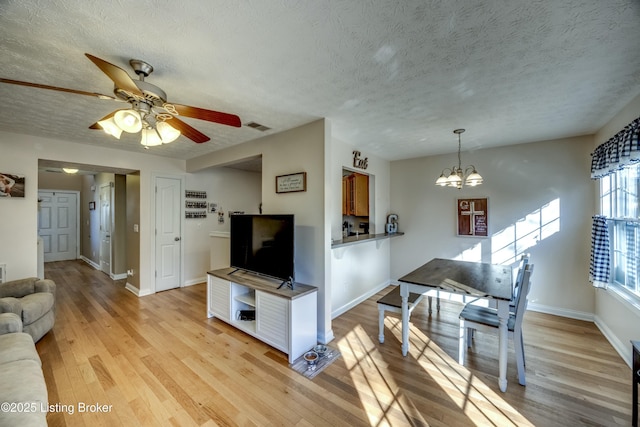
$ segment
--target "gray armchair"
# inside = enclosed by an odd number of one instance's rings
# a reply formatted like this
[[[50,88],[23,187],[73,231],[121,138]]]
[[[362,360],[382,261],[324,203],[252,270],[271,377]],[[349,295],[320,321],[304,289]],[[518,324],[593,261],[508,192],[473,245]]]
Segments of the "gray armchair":
[[[46,334],[53,327],[55,320],[55,292],[56,286],[53,280],[33,278],[22,279],[0,283],[0,313],[14,313],[18,315],[22,322],[23,332],[28,333],[32,338],[35,343]]]

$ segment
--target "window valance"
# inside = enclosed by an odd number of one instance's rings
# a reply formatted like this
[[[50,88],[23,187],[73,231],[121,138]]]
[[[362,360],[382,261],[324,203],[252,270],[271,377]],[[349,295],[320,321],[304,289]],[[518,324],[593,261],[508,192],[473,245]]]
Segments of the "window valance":
[[[592,154],[591,173],[591,178],[600,178],[608,175],[614,171],[620,169],[629,164],[633,163],[640,162],[640,117],[633,121],[613,137],[596,148]]]

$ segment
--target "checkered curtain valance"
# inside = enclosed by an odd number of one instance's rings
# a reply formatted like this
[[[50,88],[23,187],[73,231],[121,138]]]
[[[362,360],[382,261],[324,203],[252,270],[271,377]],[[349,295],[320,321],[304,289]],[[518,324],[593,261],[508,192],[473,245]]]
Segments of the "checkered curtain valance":
[[[622,168],[626,165],[633,163],[640,162],[640,117],[633,121],[613,137],[596,148],[592,154],[591,173],[591,177],[595,179],[604,177]]]
[[[591,244],[591,251],[589,275],[589,279],[593,284],[593,286],[606,289],[608,285],[610,276],[610,267],[609,236],[607,220],[605,216],[594,216],[593,220]]]

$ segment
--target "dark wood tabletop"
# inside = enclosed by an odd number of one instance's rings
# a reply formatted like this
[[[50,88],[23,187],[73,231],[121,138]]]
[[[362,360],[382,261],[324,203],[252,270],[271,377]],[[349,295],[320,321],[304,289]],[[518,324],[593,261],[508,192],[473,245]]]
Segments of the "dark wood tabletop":
[[[510,267],[492,264],[435,258],[417,269],[400,278],[398,281],[437,288],[458,293],[465,293],[476,296],[488,297],[505,300],[512,300],[512,272]]]

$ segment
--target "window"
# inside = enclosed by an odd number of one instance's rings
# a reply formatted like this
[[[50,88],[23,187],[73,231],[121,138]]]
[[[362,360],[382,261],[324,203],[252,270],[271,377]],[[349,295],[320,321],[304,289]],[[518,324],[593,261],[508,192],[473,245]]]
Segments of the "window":
[[[601,214],[611,219],[610,223],[611,261],[611,285],[640,299],[640,214],[639,210],[640,164],[634,164],[623,169],[614,172],[600,179],[600,206]]]

